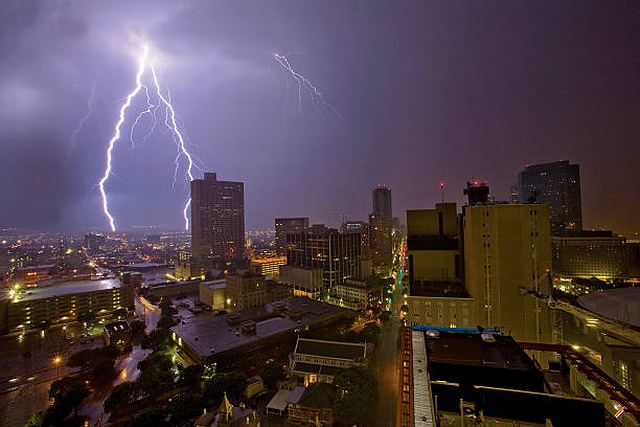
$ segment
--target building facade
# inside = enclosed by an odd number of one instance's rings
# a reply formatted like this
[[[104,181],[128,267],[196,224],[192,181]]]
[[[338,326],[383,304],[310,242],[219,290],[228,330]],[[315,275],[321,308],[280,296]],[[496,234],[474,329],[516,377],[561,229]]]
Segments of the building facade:
[[[297,217],[299,218],[275,218],[275,227],[276,249],[278,255],[282,256],[286,256],[287,252],[287,242],[286,237],[287,233],[299,233],[309,227],[309,218]]]
[[[518,196],[520,203],[541,203],[550,205],[551,231],[554,235],[561,234],[566,231],[577,231],[582,230],[581,199],[579,164],[571,164],[568,160],[527,166],[518,176]]]
[[[360,234],[356,232],[342,233],[335,229],[328,228],[323,225],[314,225],[299,233],[287,233],[287,267],[293,267],[306,270],[318,269],[322,271],[322,278],[323,282],[321,292],[328,292],[348,279],[361,277],[361,249]],[[283,269],[281,269],[281,281],[293,285],[297,284],[287,282],[288,278],[282,276]]]
[[[392,218],[392,207],[391,188],[381,185],[380,185],[373,189],[372,194],[372,215],[382,217]]]
[[[384,278],[389,275],[393,264],[393,257],[394,235],[393,218],[371,215],[369,217],[369,236],[371,261],[373,273]]]
[[[242,259],[245,253],[244,198],[244,182],[218,181],[215,173],[207,172],[203,179],[196,179],[191,182],[191,221],[192,251],[193,257],[200,261],[217,262]]]
[[[629,265],[625,238],[606,231],[585,231],[568,235],[552,237],[552,270],[555,275],[568,278],[597,278],[605,281],[626,279],[629,275]]]
[[[475,313],[478,324],[484,327],[500,327],[514,336],[516,340],[526,341],[549,342],[550,336],[549,313],[546,305],[535,298],[522,292],[521,288],[548,293],[547,273],[551,268],[551,245],[548,206],[539,204],[494,204],[479,206],[466,206],[463,212],[463,222],[465,278],[467,291],[475,301]]]

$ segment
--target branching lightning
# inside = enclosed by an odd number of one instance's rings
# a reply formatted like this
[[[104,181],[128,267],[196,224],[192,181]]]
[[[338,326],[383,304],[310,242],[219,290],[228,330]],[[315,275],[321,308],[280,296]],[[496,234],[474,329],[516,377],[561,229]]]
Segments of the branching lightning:
[[[187,149],[184,138],[177,124],[175,111],[170,101],[163,95],[159,84],[155,68],[152,63],[150,67],[158,97],[165,106],[168,112],[165,124],[169,123],[173,131],[174,136],[178,139],[179,153],[182,154],[188,161],[186,172],[189,181],[193,181],[194,178],[192,172],[194,163],[191,155]],[[191,202],[191,198],[189,197],[185,204],[183,211],[183,215],[185,222],[185,228],[187,231],[189,227],[188,210]]]
[[[144,116],[149,115],[152,119],[151,126],[143,138],[144,143],[154,132],[157,122],[157,110],[161,105],[165,107],[165,117],[163,123],[169,130],[178,148],[178,153],[175,160],[175,166],[173,181],[175,186],[181,156],[187,159],[187,167],[185,173],[189,182],[194,179],[193,172],[194,167],[198,168],[192,157],[176,119],[176,113],[169,94],[164,95],[160,85],[157,73],[153,63],[148,62],[149,52],[148,46],[144,44],[143,51],[138,62],[138,67],[135,80],[136,85],[126,97],[120,108],[118,119],[114,127],[113,134],[108,144],[105,169],[103,175],[98,184],[101,196],[103,212],[107,218],[112,232],[116,230],[115,219],[109,209],[108,200],[105,185],[112,173],[113,151],[115,145],[122,135],[122,128],[126,119],[126,114],[134,99],[143,90],[145,94],[146,109],[138,113],[130,129],[129,137],[132,149],[135,145],[134,138],[134,131]],[[157,104],[152,103],[151,89],[143,83],[143,76],[148,66],[154,91],[157,97]],[[188,198],[182,210],[185,223],[185,229],[189,229],[188,211],[192,200]]]
[[[95,99],[96,91],[96,83],[95,80],[92,86],[90,97],[87,104],[87,111],[83,117],[78,121],[77,125],[72,134],[71,140],[71,144],[69,148],[69,154],[74,150],[77,143],[77,139],[86,122],[90,118],[93,113],[93,108]]]
[[[274,52],[273,55],[276,61],[282,68],[284,70],[291,75],[296,82],[298,87],[298,105],[299,109],[302,109],[302,96],[303,88],[306,88],[315,107],[322,111],[328,109],[334,113],[338,118],[342,117],[334,106],[325,100],[320,90],[306,77],[294,69],[287,57],[283,55]]]

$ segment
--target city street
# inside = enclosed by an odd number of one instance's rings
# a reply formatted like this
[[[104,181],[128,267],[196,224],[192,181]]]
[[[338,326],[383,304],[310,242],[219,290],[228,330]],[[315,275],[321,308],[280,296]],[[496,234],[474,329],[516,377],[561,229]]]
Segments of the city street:
[[[378,402],[375,412],[375,417],[371,423],[377,427],[392,427],[396,425],[396,417],[398,404],[399,370],[399,358],[398,349],[399,330],[401,323],[402,287],[400,285],[400,275],[394,270],[395,284],[393,290],[390,308],[391,316],[389,321],[383,326],[378,338],[373,365],[373,369],[378,381]]]

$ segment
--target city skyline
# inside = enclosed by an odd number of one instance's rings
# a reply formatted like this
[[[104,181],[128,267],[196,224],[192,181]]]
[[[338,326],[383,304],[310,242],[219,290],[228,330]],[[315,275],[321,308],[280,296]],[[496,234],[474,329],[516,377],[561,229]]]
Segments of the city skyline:
[[[640,180],[632,159],[638,158],[638,89],[635,32],[640,12],[626,3],[589,2],[576,14],[570,4],[472,5],[465,8],[434,2],[409,3],[396,9],[379,2],[362,9],[357,2],[339,10],[278,2],[247,8],[227,2],[214,7],[197,1],[179,5],[166,2],[152,8],[145,2],[115,8],[74,4],[5,2],[3,43],[0,52],[4,59],[0,80],[3,96],[0,192],[9,208],[0,212],[0,226],[56,230],[106,229],[96,185],[104,168],[104,152],[122,99],[130,89],[141,39],[148,40],[159,52],[158,71],[170,90],[182,128],[203,167],[246,185],[247,228],[267,228],[276,217],[312,216],[310,221],[338,225],[345,213],[352,219],[365,219],[370,212],[369,191],[380,183],[393,188],[395,210],[401,219],[405,210],[431,205],[440,199],[439,182],[445,181],[445,200],[462,204],[464,182],[476,178],[488,181],[497,199],[506,199],[519,171],[526,165],[566,159],[581,166],[584,228],[605,228],[631,235],[640,228],[640,204],[635,196]],[[170,135],[161,131],[132,151],[126,140],[115,152],[119,163],[108,185],[124,231],[138,224],[180,229],[186,184],[181,180],[171,189],[175,148]],[[340,115],[317,111],[305,93],[301,105],[296,100],[296,81],[274,61],[274,51],[287,56],[294,69],[308,77]],[[209,23],[224,15],[224,22]],[[398,67],[387,66],[390,57]]]

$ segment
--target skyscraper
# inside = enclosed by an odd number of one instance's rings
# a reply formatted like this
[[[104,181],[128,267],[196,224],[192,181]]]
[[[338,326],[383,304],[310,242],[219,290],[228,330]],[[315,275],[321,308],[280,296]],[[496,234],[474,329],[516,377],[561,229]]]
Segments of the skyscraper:
[[[336,285],[343,284],[346,279],[361,277],[361,240],[359,231],[343,232],[320,225],[313,225],[300,233],[287,233],[287,266],[281,267],[280,279],[290,285],[297,287],[297,283],[291,283],[291,278],[295,277],[301,269],[309,271],[319,269],[322,273],[322,291],[331,291]]]
[[[376,275],[385,277],[390,274],[393,262],[393,241],[394,233],[393,218],[371,215],[369,217],[369,231],[370,253],[373,271]]]
[[[475,311],[478,324],[484,327],[500,327],[514,336],[516,340],[529,341],[548,342],[551,334],[549,316],[546,304],[533,297],[522,292],[520,288],[532,291],[549,292],[546,274],[551,269],[551,245],[548,206],[543,204],[487,204],[489,205],[466,206],[464,210],[463,227],[465,276],[468,293],[474,298],[476,306]]]
[[[275,218],[275,227],[276,249],[277,253],[282,256],[286,255],[286,235],[289,233],[298,233],[309,227],[309,218],[298,218]]]
[[[392,208],[391,189],[382,185],[378,185],[372,192],[372,215],[379,217],[392,218]]]
[[[203,179],[196,179],[191,182],[191,214],[192,254],[195,259],[202,262],[211,261],[226,261],[244,258],[245,249],[244,206],[244,182],[218,181],[215,173],[207,172]]]
[[[518,174],[518,196],[520,203],[544,203],[550,205],[551,229],[552,234],[557,235],[565,231],[577,231],[582,230],[580,177],[578,164],[570,164],[568,160],[528,166]]]

